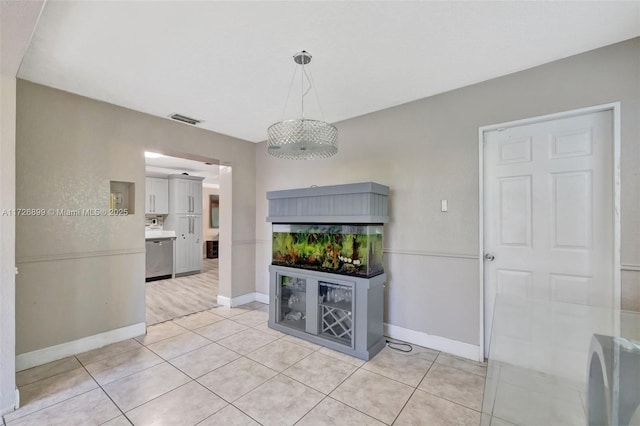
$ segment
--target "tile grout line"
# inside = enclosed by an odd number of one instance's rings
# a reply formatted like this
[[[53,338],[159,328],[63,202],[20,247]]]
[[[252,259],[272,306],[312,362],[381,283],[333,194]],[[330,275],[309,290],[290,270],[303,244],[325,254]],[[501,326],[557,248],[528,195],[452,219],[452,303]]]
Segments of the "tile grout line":
[[[413,389],[410,396],[409,397],[405,402],[402,407],[394,418],[390,425],[392,425],[395,423],[402,413],[417,390],[420,385],[424,380],[435,363],[435,359],[428,368],[421,379],[418,383]]]
[[[134,424],[133,423],[128,417],[126,414],[120,407],[112,398],[106,391],[102,386],[96,379],[87,369],[81,362],[82,367],[97,385],[100,390],[105,394],[114,405],[122,414],[125,418],[130,424]],[[112,419],[107,420],[107,422],[110,421],[118,417],[119,416],[117,416]],[[77,358],[76,356],[76,359],[80,362]],[[103,424],[106,423],[106,422],[103,422]]]
[[[13,422],[20,419],[23,419],[33,414],[55,406],[62,403],[95,390],[98,389],[99,385],[96,383],[98,387],[96,387],[61,400],[53,404],[46,406],[42,407],[23,416],[18,417],[13,420],[9,421],[9,423]],[[64,374],[77,370],[82,369],[86,370],[82,364],[77,359],[75,355],[72,355],[80,365],[79,367],[47,377],[25,385],[22,387],[27,386]],[[6,421],[3,414],[2,418],[4,426],[6,426]],[[95,379],[89,374],[92,380],[95,382]],[[19,410],[14,410],[15,412]]]
[[[437,395],[424,389],[420,389],[416,388],[416,389],[435,397],[449,402],[472,411],[482,414],[482,408],[480,408],[480,410],[472,408],[458,402],[443,397],[439,395]]]
[[[326,396],[321,402],[328,398],[329,398],[357,411],[379,422],[384,423],[380,420],[350,405],[336,399],[330,396],[333,392],[345,382],[366,364],[366,362],[361,365],[357,366],[350,364],[356,368],[335,387]],[[337,361],[348,363],[349,362],[342,361],[329,355],[325,356],[330,357]],[[301,419],[305,417],[311,410],[305,414]],[[368,370],[362,369],[366,372]],[[318,403],[316,406],[320,404]]]

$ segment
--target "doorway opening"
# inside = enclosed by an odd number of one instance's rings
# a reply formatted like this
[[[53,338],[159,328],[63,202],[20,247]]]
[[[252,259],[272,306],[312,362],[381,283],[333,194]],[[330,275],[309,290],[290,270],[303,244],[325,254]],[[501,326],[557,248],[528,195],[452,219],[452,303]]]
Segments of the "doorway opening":
[[[212,207],[211,199],[217,199],[216,208],[226,201],[220,199],[219,165],[217,160],[202,158],[196,159],[178,155],[172,156],[145,151],[145,226],[146,268],[145,290],[147,326],[167,321],[216,307],[219,287],[219,244],[220,222],[211,218],[218,213]]]

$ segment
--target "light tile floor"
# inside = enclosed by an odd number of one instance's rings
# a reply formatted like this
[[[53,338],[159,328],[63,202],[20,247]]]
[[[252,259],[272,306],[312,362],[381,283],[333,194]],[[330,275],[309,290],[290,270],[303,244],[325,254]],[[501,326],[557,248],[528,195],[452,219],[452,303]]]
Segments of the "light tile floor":
[[[486,366],[416,346],[412,352],[406,354],[386,348],[369,363],[269,329],[266,325],[267,305],[253,303],[237,308],[218,308],[149,327],[146,335],[17,373],[23,407],[3,418],[8,426],[31,425],[173,425],[310,425],[479,425]]]

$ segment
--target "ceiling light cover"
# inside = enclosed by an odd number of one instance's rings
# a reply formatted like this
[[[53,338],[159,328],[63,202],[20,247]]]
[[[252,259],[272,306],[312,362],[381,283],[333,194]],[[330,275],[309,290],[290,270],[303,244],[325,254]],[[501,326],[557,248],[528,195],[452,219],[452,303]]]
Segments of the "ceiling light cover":
[[[269,141],[268,148],[269,154],[282,158],[289,159],[312,159],[327,158],[336,154],[338,150],[337,145],[337,129],[332,125],[321,121],[305,119],[294,119],[280,122],[274,124],[268,128]]]
[[[307,74],[305,67],[311,60],[311,56],[305,50],[294,55],[294,61],[302,67],[301,80],[303,87],[305,77],[310,87],[302,91],[302,118],[298,119],[283,120],[272,125],[268,128],[268,153],[276,157],[287,159],[318,159],[331,157],[338,152],[337,141],[338,132],[335,126],[323,121],[307,119],[304,118],[304,97],[311,89],[312,81]]]

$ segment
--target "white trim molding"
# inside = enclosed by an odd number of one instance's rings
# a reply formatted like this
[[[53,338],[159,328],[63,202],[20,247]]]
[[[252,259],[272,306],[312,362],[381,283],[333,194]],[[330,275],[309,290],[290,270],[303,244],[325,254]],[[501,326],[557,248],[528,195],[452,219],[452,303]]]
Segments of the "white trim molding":
[[[222,306],[229,307],[235,307],[256,301],[262,303],[269,304],[269,295],[262,293],[254,292],[231,298],[219,295],[217,297],[217,303]]]
[[[440,257],[462,259],[466,259],[479,260],[479,256],[476,254],[462,254],[439,252],[429,252],[413,250],[396,249],[384,248],[382,253],[391,254],[408,255],[430,257]]]
[[[389,337],[395,339],[455,355],[464,358],[482,362],[484,359],[480,346],[458,341],[413,330],[390,324],[384,323],[384,335]]]
[[[84,352],[128,339],[144,335],[146,332],[146,323],[142,322],[136,324],[116,329],[64,343],[22,354],[16,355],[16,371],[20,371],[61,359],[66,357]]]
[[[145,248],[139,248],[137,249],[125,249],[101,251],[69,253],[29,256],[23,256],[16,259],[16,264],[53,261],[77,259],[89,258],[94,257],[115,256],[135,254],[145,254]]]
[[[227,297],[219,295],[217,297],[217,304],[221,306],[227,307],[231,307],[231,299]]]
[[[262,303],[269,304],[270,302],[269,295],[267,294],[256,292],[255,295],[255,301]]]
[[[621,268],[619,268],[623,271],[631,271],[640,272],[640,264],[621,264]]]

